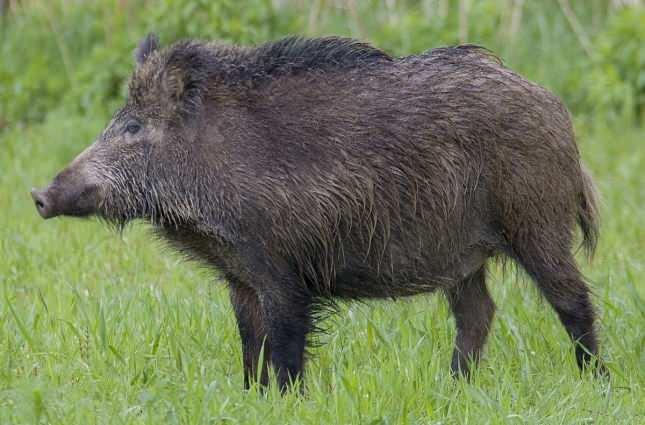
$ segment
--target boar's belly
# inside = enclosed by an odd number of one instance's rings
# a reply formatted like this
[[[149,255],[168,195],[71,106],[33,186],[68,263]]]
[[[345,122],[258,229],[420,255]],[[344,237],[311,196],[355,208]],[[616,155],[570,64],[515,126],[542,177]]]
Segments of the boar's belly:
[[[414,295],[452,287],[466,278],[483,266],[492,253],[489,248],[482,246],[472,246],[450,259],[443,258],[441,262],[434,258],[419,258],[411,262],[398,262],[384,263],[377,266],[357,261],[346,262],[336,275],[332,287],[332,295],[342,298],[387,298]]]

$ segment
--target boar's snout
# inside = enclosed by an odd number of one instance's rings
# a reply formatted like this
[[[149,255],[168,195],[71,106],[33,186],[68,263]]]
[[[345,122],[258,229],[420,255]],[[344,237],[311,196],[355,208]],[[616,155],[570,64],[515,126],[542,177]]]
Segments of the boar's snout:
[[[73,165],[62,171],[53,181],[49,186],[44,189],[32,189],[31,194],[37,209],[42,218],[47,219],[62,215],[82,217],[93,214],[97,211],[99,202],[98,192],[98,187],[87,174]]]
[[[35,203],[37,209],[42,218],[46,219],[54,217],[58,215],[53,207],[53,202],[49,199],[47,190],[39,190],[35,188],[31,190],[31,195]]]

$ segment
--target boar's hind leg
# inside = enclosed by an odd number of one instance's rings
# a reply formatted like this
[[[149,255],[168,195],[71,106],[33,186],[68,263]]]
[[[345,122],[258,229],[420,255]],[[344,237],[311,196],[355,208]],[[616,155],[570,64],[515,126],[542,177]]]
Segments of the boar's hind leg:
[[[607,371],[601,363],[596,364],[598,351],[598,346],[594,326],[595,314],[591,300],[590,290],[584,281],[576,265],[573,255],[567,249],[563,254],[561,249],[555,248],[550,244],[550,248],[561,255],[549,255],[544,250],[534,249],[515,251],[519,261],[535,281],[541,292],[557,313],[561,322],[576,346],[575,351],[577,363],[581,370],[591,366],[598,375],[607,375]],[[532,244],[528,244],[529,248],[536,247]]]
[[[268,360],[270,356],[270,347],[266,340],[266,334],[259,299],[255,290],[230,278],[230,296],[237,322],[242,345],[244,376],[244,388],[249,389],[252,382],[259,378],[259,383],[265,387],[268,383]],[[260,360],[261,354],[263,360],[260,366]]]
[[[451,364],[451,370],[454,375],[461,375],[468,376],[469,372],[468,367],[469,362],[475,363],[479,360],[480,354],[484,344],[494,315],[495,307],[494,303],[488,292],[485,281],[486,270],[484,266],[456,286],[446,291],[446,294],[456,321],[457,331],[456,341]]]

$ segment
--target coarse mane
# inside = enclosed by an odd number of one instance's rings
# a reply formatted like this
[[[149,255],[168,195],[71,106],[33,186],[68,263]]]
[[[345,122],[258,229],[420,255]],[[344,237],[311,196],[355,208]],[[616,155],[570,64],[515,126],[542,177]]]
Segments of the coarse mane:
[[[248,54],[249,64],[256,73],[272,76],[290,75],[308,71],[325,71],[351,68],[363,66],[375,63],[388,62],[392,61],[392,57],[383,51],[368,44],[349,38],[333,37],[317,38],[309,39],[295,36],[285,38],[274,42],[270,42],[249,50]]]
[[[248,47],[196,40],[186,40],[177,42],[159,51],[156,36],[150,35],[141,44],[135,54],[138,64],[129,84],[129,98],[136,103],[157,103],[163,94],[176,100],[182,99],[181,109],[187,112],[194,112],[201,102],[203,94],[216,87],[242,87],[255,88],[275,80],[309,72],[314,73],[332,72],[392,62],[393,58],[383,51],[368,44],[349,38],[336,37],[314,38],[290,37],[253,47]]]
[[[462,44],[454,46],[433,48],[423,53],[421,56],[428,58],[439,58],[445,60],[458,59],[467,56],[476,55],[483,59],[487,59],[500,65],[504,65],[502,59],[493,52],[487,48],[479,45],[471,44]]]

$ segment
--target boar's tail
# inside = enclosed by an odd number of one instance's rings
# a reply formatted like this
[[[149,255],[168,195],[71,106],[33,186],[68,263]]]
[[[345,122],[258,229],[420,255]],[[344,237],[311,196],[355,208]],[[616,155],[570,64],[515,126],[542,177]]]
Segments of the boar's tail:
[[[591,258],[597,245],[599,230],[599,215],[597,203],[597,192],[594,184],[590,176],[585,167],[581,165],[582,183],[582,191],[580,197],[578,208],[578,223],[581,229],[583,237],[582,245],[587,255]]]

